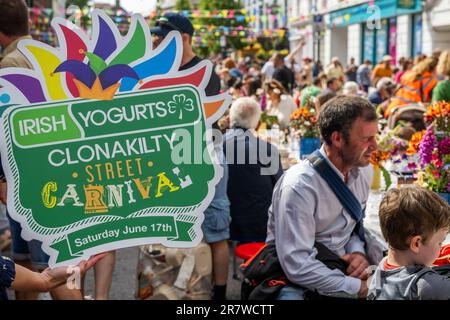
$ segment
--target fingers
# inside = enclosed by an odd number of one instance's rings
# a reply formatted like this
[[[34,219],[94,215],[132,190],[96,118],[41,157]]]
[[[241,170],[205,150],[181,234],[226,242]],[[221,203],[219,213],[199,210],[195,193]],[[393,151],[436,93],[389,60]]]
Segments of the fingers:
[[[365,263],[361,264],[348,276],[353,277],[359,278],[365,275],[365,270],[367,266],[366,266]]]
[[[347,254],[343,256],[340,258],[349,264],[346,271],[348,276],[354,277],[358,277],[362,276],[365,270],[368,266],[368,262],[367,261],[364,257],[359,254]]]
[[[348,275],[352,275],[358,268],[359,267],[359,263],[357,261],[353,260],[348,267],[347,270],[346,269]]]
[[[87,265],[88,265],[86,261],[84,260],[82,261],[78,264],[78,265],[80,272],[83,273],[88,270]]]
[[[110,253],[106,252],[104,253],[98,254],[89,258],[85,265],[85,269],[86,271],[96,264],[96,263]]]
[[[351,254],[346,254],[342,256],[341,259],[348,263],[350,262],[350,260]]]

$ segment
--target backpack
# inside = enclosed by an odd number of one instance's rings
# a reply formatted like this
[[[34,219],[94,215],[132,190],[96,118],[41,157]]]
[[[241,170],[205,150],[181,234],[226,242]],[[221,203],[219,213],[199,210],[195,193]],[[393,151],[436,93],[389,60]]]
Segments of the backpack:
[[[241,266],[244,277],[241,288],[241,300],[275,300],[278,296],[281,289],[287,285],[296,286],[288,280],[282,268],[277,255],[276,248],[274,243],[267,243]],[[330,269],[337,269],[345,274],[347,267],[347,263],[321,243],[315,242],[314,246],[317,250],[316,259],[322,262]],[[325,298],[314,291],[305,290],[305,299],[316,300]]]
[[[253,256],[240,266],[244,275],[244,279],[241,288],[241,300],[272,300],[276,298],[283,287],[289,283],[280,264],[277,255],[275,245],[274,243],[267,243],[257,251]]]

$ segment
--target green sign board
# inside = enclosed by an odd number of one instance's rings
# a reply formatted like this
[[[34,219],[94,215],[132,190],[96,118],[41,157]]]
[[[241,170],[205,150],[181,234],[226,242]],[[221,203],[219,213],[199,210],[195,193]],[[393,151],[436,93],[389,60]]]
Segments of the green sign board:
[[[112,99],[101,99],[107,94],[105,88],[97,88],[95,82],[86,94],[80,88],[78,97],[62,99],[50,99],[36,103],[20,103],[6,108],[2,115],[2,159],[8,181],[8,208],[13,218],[21,223],[27,239],[37,239],[43,242],[43,248],[50,256],[50,266],[78,261],[96,253],[128,246],[159,242],[170,247],[189,247],[197,244],[202,238],[201,226],[204,211],[214,196],[215,187],[222,175],[222,167],[216,162],[210,134],[211,120],[227,107],[230,98],[224,95],[206,99],[204,89],[206,81],[197,84],[195,78],[200,74],[206,79],[212,68],[212,63],[203,62],[193,71],[171,71],[158,78],[159,83],[139,80],[138,89],[114,92]],[[174,34],[162,45],[168,48],[173,42],[175,52],[181,43],[180,34]],[[0,79],[11,79],[12,73],[0,73]],[[180,57],[174,54],[174,61],[168,63],[180,64]],[[124,80],[116,85],[116,89],[127,84]],[[101,13],[97,13],[97,18],[109,19]],[[215,106],[215,116],[210,111],[210,106]],[[11,83],[5,82],[11,93]],[[91,98],[97,94],[100,100]]]

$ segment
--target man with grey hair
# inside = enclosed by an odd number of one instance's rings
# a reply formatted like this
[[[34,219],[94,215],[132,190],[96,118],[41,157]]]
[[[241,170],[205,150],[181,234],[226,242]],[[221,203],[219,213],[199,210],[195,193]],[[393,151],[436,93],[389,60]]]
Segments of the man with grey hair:
[[[230,109],[230,123],[231,127],[240,127],[246,129],[256,129],[260,120],[261,110],[257,102],[251,98],[245,97],[236,100],[233,104]]]
[[[227,192],[230,203],[230,211],[232,219],[230,227],[230,239],[241,243],[258,241],[265,242],[267,231],[268,209],[270,205],[274,186],[282,174],[282,170],[280,158],[277,148],[271,144],[256,137],[254,132],[260,120],[261,112],[259,104],[251,98],[245,97],[236,100],[232,105],[230,111],[230,119],[231,129],[226,132],[224,139],[224,150],[229,171],[229,176]]]
[[[377,83],[376,87],[376,91],[372,92],[369,96],[368,98],[370,102],[376,106],[377,106],[389,100],[393,95],[396,88],[396,84],[395,83],[392,79],[387,77],[382,77]]]

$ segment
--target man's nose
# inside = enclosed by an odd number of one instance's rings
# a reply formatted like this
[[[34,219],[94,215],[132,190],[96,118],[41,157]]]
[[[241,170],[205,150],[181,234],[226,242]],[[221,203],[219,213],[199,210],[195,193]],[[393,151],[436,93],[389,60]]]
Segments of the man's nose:
[[[371,139],[371,143],[370,145],[371,149],[375,151],[378,147],[378,144],[376,138],[372,138],[374,139]]]

